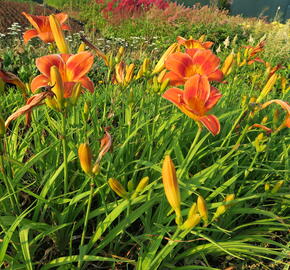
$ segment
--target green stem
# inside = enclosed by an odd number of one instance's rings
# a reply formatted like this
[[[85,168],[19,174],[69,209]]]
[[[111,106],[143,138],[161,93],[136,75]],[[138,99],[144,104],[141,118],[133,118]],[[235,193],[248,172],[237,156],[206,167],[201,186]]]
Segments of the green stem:
[[[64,172],[64,193],[67,193],[68,191],[68,166],[67,157],[66,140],[66,135],[65,118],[64,113],[61,114],[62,130],[61,138],[62,142],[63,154]]]
[[[91,180],[90,185],[90,192],[87,207],[84,222],[84,227],[82,233],[80,245],[80,247],[83,247],[85,239],[86,232],[89,218],[89,212],[90,214],[91,205],[94,191],[94,187],[95,185]],[[79,259],[78,264],[78,269],[82,268],[81,267],[81,262]]]
[[[198,143],[202,130],[202,128],[200,124],[198,124],[198,130],[196,134],[195,138],[192,144],[191,145],[190,150],[189,150],[187,155],[185,159],[185,163],[182,167],[178,177],[181,179],[186,171],[189,165],[194,153],[197,142]]]
[[[13,186],[7,177],[4,165],[4,147],[2,142],[2,138],[0,138],[1,142],[0,149],[0,170],[2,174],[4,183],[8,192],[12,208],[16,210],[18,212],[16,213],[21,213],[17,196]],[[13,202],[12,195],[14,199],[14,201]]]
[[[89,216],[89,214],[91,206],[94,190],[94,185],[95,187],[94,183],[91,182],[90,185],[90,192],[88,202],[85,218],[84,222],[84,226],[82,234],[80,246],[83,246],[84,244],[85,236],[88,222]]]

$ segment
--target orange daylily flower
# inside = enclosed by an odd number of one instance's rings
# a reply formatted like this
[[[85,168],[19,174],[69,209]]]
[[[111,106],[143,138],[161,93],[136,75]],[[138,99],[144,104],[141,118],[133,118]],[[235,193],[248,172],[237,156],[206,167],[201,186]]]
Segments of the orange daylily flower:
[[[205,42],[201,42],[200,40],[194,40],[191,36],[188,40],[180,36],[178,36],[177,39],[179,45],[183,45],[184,46],[188,49],[210,49],[214,43],[209,41]]]
[[[6,128],[9,126],[10,122],[16,119],[20,116],[25,114],[26,116],[26,125],[29,125],[31,113],[33,108],[45,104],[41,102],[48,97],[52,97],[55,95],[54,94],[50,89],[45,92],[42,92],[31,97],[27,100],[26,105],[25,105],[20,108],[15,112],[11,115],[9,116],[5,122],[5,126]]]
[[[32,29],[27,31],[23,34],[24,42],[26,43],[31,39],[35,37],[39,37],[40,39],[46,43],[50,43],[54,42],[54,38],[52,32],[49,20],[49,16],[37,16],[28,14],[24,12],[21,13],[25,16],[35,29]],[[60,13],[55,15],[55,17],[59,22],[63,30],[70,30],[70,27],[63,23],[67,20],[68,16],[68,15],[64,13]]]
[[[181,111],[194,120],[203,125],[214,135],[217,135],[220,131],[220,125],[219,121],[216,116],[212,115],[206,115],[207,112],[214,107],[222,95],[215,87],[210,86],[209,82],[207,77],[202,75],[196,74],[186,81],[184,91],[178,88],[171,88],[166,91],[163,95],[164,98],[170,101],[178,107]]]
[[[204,49],[204,50],[193,49],[191,50],[187,50],[187,53],[178,52],[170,55],[167,59],[165,63],[166,69],[170,71],[165,75],[164,80],[168,78],[170,79],[170,84],[174,86],[183,84],[191,77],[196,74],[203,75],[207,76],[209,81],[222,81],[223,75],[222,71],[218,68],[220,63],[220,59],[209,50]]]
[[[246,49],[244,54],[247,58],[249,66],[255,62],[259,62],[265,64],[265,61],[258,57],[255,56],[260,52],[264,50],[265,42],[264,40],[254,47],[252,46],[245,46]]]
[[[71,96],[74,85],[79,82],[85,88],[92,92],[94,91],[94,87],[93,83],[85,74],[89,72],[90,68],[92,67],[93,61],[94,56],[89,52],[82,52],[74,55],[70,54],[56,54],[44,56],[36,59],[36,65],[38,69],[42,74],[34,78],[31,83],[31,91],[34,92],[38,89],[42,87],[47,86],[52,83],[51,78],[51,67],[55,66],[58,69],[62,79],[64,90],[63,97],[67,98]]]

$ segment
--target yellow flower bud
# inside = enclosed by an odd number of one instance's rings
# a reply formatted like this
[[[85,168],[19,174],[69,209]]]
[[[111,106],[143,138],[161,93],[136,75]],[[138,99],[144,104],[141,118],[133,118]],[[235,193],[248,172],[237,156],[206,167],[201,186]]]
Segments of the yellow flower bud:
[[[166,88],[168,85],[170,81],[170,79],[168,78],[166,79],[162,82],[162,83],[160,87],[160,92],[163,93],[163,92]]]
[[[234,63],[234,58],[235,54],[233,52],[229,54],[225,60],[225,61],[221,69],[221,70],[225,76],[229,75],[231,71],[233,63]]]
[[[127,196],[127,192],[123,186],[118,180],[111,178],[108,181],[108,183],[111,189],[118,195],[123,198],[126,198]]]
[[[191,216],[187,218],[187,219],[182,225],[180,228],[184,230],[188,230],[193,228],[200,223],[201,219],[201,216],[199,214],[195,214]]]
[[[159,74],[157,78],[158,83],[162,83],[164,77],[167,71],[165,68],[164,70],[162,70]]]
[[[81,143],[78,149],[78,154],[80,162],[82,169],[86,174],[90,174],[92,171],[92,156],[90,148],[88,143]]]
[[[214,215],[213,219],[216,219],[217,218],[221,215],[225,213],[227,209],[232,205],[228,204],[226,205],[222,205],[218,207]],[[228,202],[234,200],[235,196],[234,194],[228,194],[225,199],[224,202]]]
[[[0,116],[0,137],[3,137],[5,134],[5,130],[6,132],[5,127],[5,123],[4,119]]]
[[[95,163],[92,169],[92,173],[95,175],[98,175],[100,171],[100,168],[99,163]]]
[[[197,205],[198,211],[205,224],[209,223],[208,222],[208,212],[206,203],[203,197],[202,196],[198,196],[197,203]]]
[[[80,82],[79,82],[75,84],[72,90],[72,93],[70,99],[71,102],[74,106],[76,104],[80,95],[82,90],[82,86]]]
[[[178,43],[173,43],[165,52],[160,59],[154,68],[152,72],[152,74],[154,74],[158,73],[164,69],[164,66],[165,62],[169,55],[170,55],[176,51],[178,47]]]
[[[79,53],[85,51],[86,47],[86,44],[83,42],[82,42],[79,47],[77,53]]]
[[[129,192],[132,192],[134,188],[134,185],[133,180],[129,180],[131,181],[128,181],[127,186]]]
[[[260,94],[258,98],[257,99],[258,104],[263,98],[265,98],[272,89],[274,86],[277,80],[278,76],[277,72],[276,74],[275,72],[268,80],[266,84]]]
[[[266,192],[270,190],[270,184],[269,183],[265,183],[265,184],[264,188]]]
[[[142,70],[145,75],[147,73],[149,68],[149,63],[151,61],[147,58],[145,58],[142,65]]]
[[[283,180],[281,180],[277,182],[274,186],[271,192],[272,193],[277,193],[280,189],[284,183],[286,181]]]
[[[50,83],[52,87],[52,91],[54,92],[59,109],[62,109],[63,105],[64,97],[64,87],[61,75],[57,67],[56,66],[52,66],[50,69],[50,75],[51,81]]]
[[[169,155],[166,155],[164,161],[163,160],[162,173],[162,177],[164,188],[165,194],[169,203],[174,210],[176,214],[176,221],[178,225],[180,224],[181,214],[180,206],[181,202],[180,195],[179,187],[176,175],[176,173],[174,165]]]
[[[132,79],[134,71],[135,66],[134,64],[130,64],[130,65],[126,67],[126,71],[125,82],[126,84],[130,82]]]
[[[119,49],[117,54],[115,58],[116,63],[119,63],[121,59],[124,54],[125,50],[123,46],[122,45]]]
[[[136,188],[134,194],[133,192],[132,198],[136,198],[139,193],[143,191],[146,186],[147,186],[149,181],[149,177],[145,177],[141,179]]]
[[[60,53],[64,54],[68,54],[69,53],[69,49],[65,39],[64,34],[62,30],[59,22],[56,18],[55,15],[50,15],[49,17],[49,21],[53,36]]]

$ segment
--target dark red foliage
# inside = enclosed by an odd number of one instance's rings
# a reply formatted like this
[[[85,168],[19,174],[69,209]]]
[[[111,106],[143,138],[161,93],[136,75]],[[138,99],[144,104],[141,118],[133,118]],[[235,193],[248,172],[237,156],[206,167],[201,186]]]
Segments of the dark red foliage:
[[[167,8],[169,4],[166,0],[109,0],[109,2],[105,3],[104,4],[104,0],[96,0],[96,3],[102,5],[103,7],[102,12],[105,18],[108,19],[111,17],[118,18],[122,20],[129,18],[134,18],[138,17],[144,12],[148,11],[153,6],[158,9],[162,9],[163,10]]]

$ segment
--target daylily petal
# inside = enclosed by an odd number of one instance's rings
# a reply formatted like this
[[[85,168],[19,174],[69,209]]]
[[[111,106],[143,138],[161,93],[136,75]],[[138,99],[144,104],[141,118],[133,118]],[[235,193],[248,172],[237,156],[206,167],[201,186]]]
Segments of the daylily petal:
[[[220,63],[220,59],[215,55],[213,54],[211,50],[198,50],[193,57],[192,62],[193,60],[194,65],[200,65],[202,70],[202,72],[204,75],[208,75],[217,70]]]
[[[64,13],[59,13],[55,15],[55,16],[60,23],[61,24],[62,24],[68,19],[68,15]]]
[[[32,29],[27,31],[23,34],[23,37],[25,43],[26,43],[31,39],[38,36],[38,33],[36,29]]]
[[[206,49],[210,49],[214,43],[215,42],[206,41],[208,42],[204,42],[203,45]]]
[[[164,76],[163,81],[164,81],[169,78],[170,82],[170,85],[173,86],[183,85],[185,82],[185,80],[177,74],[175,72],[171,71],[169,72]]]
[[[43,56],[36,59],[36,65],[40,72],[46,76],[46,77],[50,77],[50,68],[53,66],[55,66],[60,70],[61,74],[64,68],[64,62],[61,56],[57,54],[53,54],[51,55]]]
[[[167,90],[162,96],[164,98],[179,106],[180,105],[184,102],[183,100],[183,96],[184,92],[180,89],[178,88],[171,88]]]
[[[71,97],[73,90],[73,88],[76,83],[74,82],[65,82],[63,83],[64,85],[64,98],[68,98]]]
[[[94,85],[92,81],[86,76],[85,76],[81,78],[77,81],[81,82],[82,86],[88,90],[92,93],[94,92]]]
[[[70,26],[69,26],[66,24],[62,24],[61,27],[63,30],[67,30],[70,31],[71,30]]]
[[[46,43],[50,43],[54,42],[54,38],[52,33],[51,31],[43,32],[43,31],[39,33],[38,36],[40,39]]]
[[[202,76],[198,74],[197,74],[192,77],[185,83],[184,98],[185,102],[189,107],[195,111],[200,114],[204,114],[204,106],[208,99],[210,95],[210,85],[208,80],[206,76]]]
[[[22,13],[27,19],[35,29],[39,32],[40,32],[40,28],[44,25],[44,17],[42,16],[35,16],[28,14],[24,12],[22,12]]]
[[[222,82],[224,75],[222,71],[218,69],[219,70],[217,70],[214,72],[208,75],[208,79],[211,81],[215,81]]]
[[[220,125],[219,121],[217,117],[213,115],[208,115],[201,117],[198,119],[213,135],[217,135],[220,131]]]
[[[210,95],[206,103],[205,104],[206,110],[208,111],[215,106],[218,101],[222,96],[222,95],[216,88],[211,86]]]
[[[192,48],[190,49],[186,49],[186,53],[192,57],[200,50],[196,48]]]
[[[38,89],[42,87],[44,87],[48,85],[49,81],[47,77],[43,75],[39,75],[37,76],[32,80],[31,85],[31,90],[33,93]]]
[[[89,71],[93,64],[93,61],[94,57],[91,53],[87,52],[82,52],[75,55],[72,55],[68,60],[66,64],[68,80],[70,80],[74,81],[78,80],[82,77]]]
[[[165,62],[165,66],[168,70],[172,71],[181,77],[186,77],[190,76],[193,63],[192,59],[189,54],[178,52],[170,55]]]

